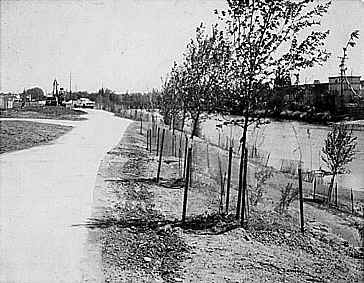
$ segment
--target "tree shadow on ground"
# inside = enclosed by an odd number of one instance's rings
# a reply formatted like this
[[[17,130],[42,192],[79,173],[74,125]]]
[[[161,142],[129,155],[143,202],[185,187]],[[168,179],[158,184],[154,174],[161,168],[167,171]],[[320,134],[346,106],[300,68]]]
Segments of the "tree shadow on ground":
[[[179,189],[184,187],[184,179],[182,178],[168,178],[170,179],[164,178],[159,178],[159,179],[158,183],[156,177],[146,178],[137,177],[135,178],[127,178],[107,179],[104,181],[109,182],[113,182],[128,183],[133,182],[146,184],[153,185],[158,185],[165,188],[174,189]]]
[[[112,226],[116,226],[120,228],[129,228],[137,232],[143,231],[147,229],[162,231],[179,227],[187,233],[218,235],[223,234],[232,230],[240,227],[239,222],[236,221],[233,215],[222,215],[215,213],[217,214],[199,215],[187,218],[184,224],[181,220],[175,219],[170,220],[161,218],[152,219],[138,218],[121,219],[107,218],[89,218],[85,223],[72,225],[72,227],[86,227],[90,229],[104,229]]]

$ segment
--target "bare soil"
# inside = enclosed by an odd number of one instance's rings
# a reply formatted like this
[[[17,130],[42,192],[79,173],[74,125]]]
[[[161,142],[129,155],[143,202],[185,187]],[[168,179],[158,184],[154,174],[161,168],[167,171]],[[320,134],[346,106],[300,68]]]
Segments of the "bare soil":
[[[88,113],[81,110],[71,109],[61,106],[29,106],[22,108],[16,108],[5,110],[0,110],[0,118],[23,118],[44,119],[48,119],[69,120],[82,120],[87,119],[81,116]]]
[[[27,121],[0,121],[0,154],[7,152],[24,149],[43,144],[46,144],[56,139],[62,135],[66,133],[73,128],[69,126],[57,125],[53,124],[39,123]]]
[[[196,166],[193,171],[192,186],[189,191],[187,218],[185,225],[180,222],[182,209],[183,187],[179,181],[178,161],[171,157],[165,158],[162,165],[161,181],[157,183],[155,179],[158,159],[154,152],[150,154],[146,149],[146,136],[139,133],[139,123],[133,123],[118,146],[109,152],[99,172],[104,181],[97,189],[96,195],[103,195],[102,205],[86,225],[97,235],[98,243],[101,247],[102,266],[106,282],[359,282],[363,280],[363,254],[361,248],[362,243],[358,229],[363,226],[361,217],[337,211],[309,203],[304,204],[306,225],[304,234],[300,233],[297,202],[293,203],[286,214],[278,214],[274,208],[278,200],[280,187],[288,182],[288,177],[276,172],[268,184],[262,202],[258,206],[250,208],[248,222],[244,228],[240,227],[233,214],[223,215],[219,214],[219,187],[216,183],[217,178],[204,168]],[[231,209],[233,212],[236,202],[236,188],[232,187]]]

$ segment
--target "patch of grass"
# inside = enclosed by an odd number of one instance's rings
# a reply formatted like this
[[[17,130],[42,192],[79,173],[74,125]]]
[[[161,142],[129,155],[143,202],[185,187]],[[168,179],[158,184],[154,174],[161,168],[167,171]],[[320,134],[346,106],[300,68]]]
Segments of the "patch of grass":
[[[48,143],[51,141],[56,139],[67,132],[73,128],[69,126],[56,125],[52,124],[38,123],[27,121],[0,121],[0,154],[3,153],[18,150],[29,148],[34,146]]]
[[[81,110],[70,109],[62,106],[29,106],[22,108],[16,108],[0,111],[0,117],[5,118],[23,118],[46,119],[53,119],[74,120],[81,120],[86,119],[80,116],[88,113]]]

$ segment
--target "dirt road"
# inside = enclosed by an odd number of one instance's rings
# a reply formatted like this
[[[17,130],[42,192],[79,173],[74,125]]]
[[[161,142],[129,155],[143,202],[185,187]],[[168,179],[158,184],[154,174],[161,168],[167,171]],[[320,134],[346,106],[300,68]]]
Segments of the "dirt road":
[[[52,144],[0,155],[0,282],[89,282],[86,268],[87,264],[85,245],[87,238],[87,228],[71,226],[84,222],[90,216],[96,175],[100,161],[109,149],[118,143],[129,122],[104,111],[90,110],[86,121],[54,121],[53,123],[71,125],[75,128]],[[48,123],[53,121],[45,120],[43,121]]]

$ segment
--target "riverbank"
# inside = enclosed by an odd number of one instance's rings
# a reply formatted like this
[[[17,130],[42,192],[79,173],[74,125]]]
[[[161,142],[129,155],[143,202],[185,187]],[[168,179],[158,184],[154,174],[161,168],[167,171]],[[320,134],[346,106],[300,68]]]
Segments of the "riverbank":
[[[294,121],[303,122],[311,124],[321,125],[325,126],[334,123],[357,121],[358,120],[363,119],[363,114],[358,116],[353,116],[349,114],[345,114],[335,115],[330,112],[331,111],[317,112],[313,111],[312,109],[308,111],[292,110],[287,109],[277,113],[273,113],[269,110],[268,113],[259,110],[257,114],[269,119],[277,121]]]
[[[13,151],[20,150],[44,144],[47,144],[63,135],[73,128],[70,126],[66,126],[53,124],[39,123],[27,121],[0,121],[0,154]]]
[[[161,182],[155,183],[158,159],[156,155],[146,150],[145,124],[142,136],[139,132],[139,123],[132,123],[120,143],[108,153],[99,169],[98,178],[102,178],[95,190],[94,196],[99,200],[99,208],[87,225],[96,240],[95,246],[99,246],[104,275],[107,282],[117,282],[131,280],[135,282],[155,281],[160,282],[231,282],[247,280],[251,282],[308,282],[313,281],[326,282],[341,281],[352,282],[361,281],[363,272],[362,255],[358,246],[361,242],[358,231],[353,225],[362,223],[360,218],[346,214],[334,213],[308,203],[304,204],[306,225],[304,236],[299,230],[297,203],[293,203],[287,214],[282,215],[274,211],[281,186],[287,183],[284,174],[274,176],[268,185],[261,205],[251,208],[247,228],[243,229],[238,227],[232,216],[218,216],[220,188],[216,184],[216,178],[203,168],[193,168],[193,180],[188,196],[187,224],[182,225],[180,220],[182,208],[183,188],[178,182],[179,172],[178,159],[167,157],[162,164]],[[217,154],[218,149],[211,147],[212,154]],[[235,186],[230,195],[236,196]],[[235,205],[234,196],[230,206]]]
[[[47,119],[68,120],[77,121],[87,119],[81,116],[88,113],[81,110],[75,109],[71,109],[61,106],[28,106],[23,108],[16,108],[5,110],[0,110],[0,118],[20,118],[43,119]]]
[[[272,121],[269,124],[261,125],[258,129],[253,126],[248,129],[248,144],[257,148],[259,154],[269,156],[268,165],[280,170],[282,164],[292,162],[298,163],[299,157],[298,142],[302,151],[303,171],[317,170],[320,168],[327,170],[325,164],[322,160],[322,151],[327,135],[330,131],[329,127],[292,121]],[[338,184],[338,192],[345,190],[364,191],[364,176],[362,173],[364,166],[364,131],[354,131],[353,135],[357,137],[356,157],[347,167],[350,173],[339,176],[336,180]],[[217,130],[217,125],[221,124],[225,120],[217,116],[206,120],[202,124],[202,133],[204,138],[213,143],[218,144],[219,138],[221,141],[221,145],[224,146],[227,139],[234,139],[235,149],[239,146],[238,142],[242,134],[242,129],[238,126],[223,126]],[[239,118],[235,116],[231,117],[222,117],[226,119]],[[324,178],[324,183],[330,182],[329,178]]]

